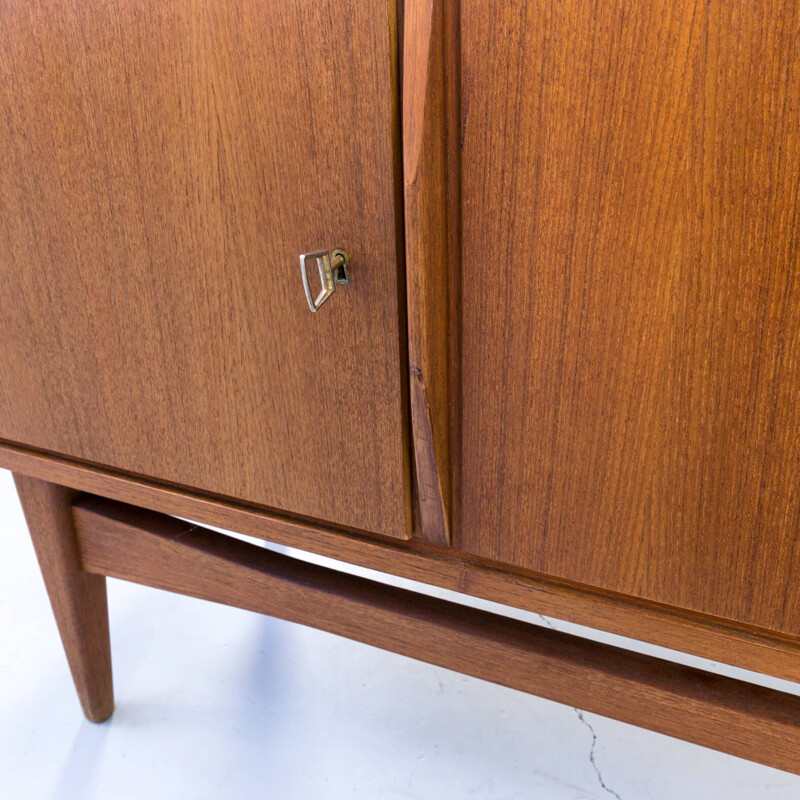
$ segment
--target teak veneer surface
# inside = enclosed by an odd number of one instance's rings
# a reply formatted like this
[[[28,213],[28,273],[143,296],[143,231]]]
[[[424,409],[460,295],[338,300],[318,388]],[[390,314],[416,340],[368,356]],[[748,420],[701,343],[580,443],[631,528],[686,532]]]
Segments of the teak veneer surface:
[[[693,4],[686,0],[504,3],[499,0],[407,0],[401,84],[394,1],[290,3],[237,0],[218,5],[0,0],[0,464],[13,469],[81,699],[91,719],[107,717],[112,705],[103,573],[286,617],[792,770],[798,769],[798,700],[754,687],[314,568],[175,522],[102,500],[83,499],[74,510],[83,551],[77,552],[68,486],[795,680],[800,676],[800,138],[800,0]],[[335,246],[349,251],[352,282],[313,317],[304,303],[297,254]]]
[[[696,3],[689,0],[509,3],[502,0],[464,0],[461,4],[463,277],[462,298],[463,481],[461,522],[453,541],[467,552],[568,580],[788,633],[800,633],[800,45],[800,4],[795,0]]]
[[[408,440],[406,421],[402,264],[396,19],[392,0],[295,2],[242,0],[208,4],[153,0],[0,2],[0,436],[8,440],[352,528],[406,538],[409,531]],[[352,286],[342,287],[317,315],[309,312],[300,280],[299,253],[338,247],[349,252]]]

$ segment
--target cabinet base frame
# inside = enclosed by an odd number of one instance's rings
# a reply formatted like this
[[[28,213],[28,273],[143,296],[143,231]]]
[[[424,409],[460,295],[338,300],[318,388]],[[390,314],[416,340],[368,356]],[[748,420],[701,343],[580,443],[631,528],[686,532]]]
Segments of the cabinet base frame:
[[[633,724],[791,772],[800,773],[800,697],[611,646],[315,565],[155,512],[91,495],[77,498],[72,509],[81,570],[91,575],[112,577],[275,616]]]
[[[611,595],[592,588],[562,583],[545,576],[520,574],[503,565],[491,565],[460,552],[414,540],[400,541],[331,529],[319,524],[314,525],[241,502],[168,485],[149,479],[36,451],[0,440],[0,467],[89,494],[98,495],[165,514],[178,516],[364,567],[639,640],[795,682],[800,682],[800,639],[633,598]]]

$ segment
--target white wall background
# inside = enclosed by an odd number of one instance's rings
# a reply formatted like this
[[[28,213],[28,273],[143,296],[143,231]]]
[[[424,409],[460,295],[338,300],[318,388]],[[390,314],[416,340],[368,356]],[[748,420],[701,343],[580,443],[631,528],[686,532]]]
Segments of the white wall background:
[[[422,800],[460,800],[464,798],[552,800],[676,800],[799,800],[800,778],[791,775],[289,623],[116,581],[108,582],[117,709],[110,722],[95,726],[82,718],[9,472],[0,471],[0,800],[158,800],[258,798],[312,800],[411,798]],[[712,665],[715,669],[800,693],[800,687]],[[671,653],[686,663],[709,663]],[[514,613],[541,625],[543,618]],[[619,642],[617,637],[597,634],[595,638]],[[663,654],[667,651],[641,646],[642,650]]]

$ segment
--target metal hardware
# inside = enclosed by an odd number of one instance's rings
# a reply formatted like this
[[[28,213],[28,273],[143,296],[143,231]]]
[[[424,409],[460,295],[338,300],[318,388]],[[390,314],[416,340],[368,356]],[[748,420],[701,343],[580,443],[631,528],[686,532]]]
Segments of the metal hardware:
[[[321,306],[333,293],[337,285],[350,285],[347,253],[341,249],[334,249],[330,254],[326,251],[317,251],[300,255],[300,263],[303,285],[308,304],[312,313],[317,311]],[[315,299],[313,298],[308,275],[308,262],[316,261],[321,285],[321,290]]]

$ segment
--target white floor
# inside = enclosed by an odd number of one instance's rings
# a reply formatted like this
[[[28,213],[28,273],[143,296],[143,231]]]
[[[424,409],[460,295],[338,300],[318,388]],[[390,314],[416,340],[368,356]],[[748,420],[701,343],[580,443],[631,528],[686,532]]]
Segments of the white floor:
[[[314,800],[401,798],[446,800],[467,798],[553,800],[606,799],[648,800],[724,798],[728,800],[798,800],[800,778],[295,625],[111,580],[110,607],[117,705],[113,720],[98,727],[82,719],[9,473],[0,473],[0,800],[255,798]]]

